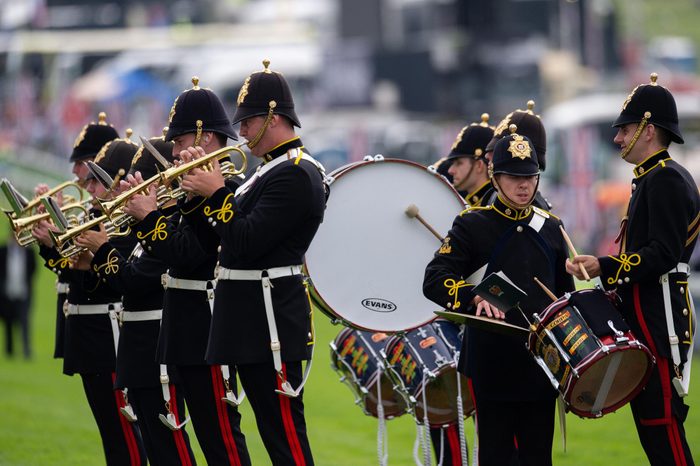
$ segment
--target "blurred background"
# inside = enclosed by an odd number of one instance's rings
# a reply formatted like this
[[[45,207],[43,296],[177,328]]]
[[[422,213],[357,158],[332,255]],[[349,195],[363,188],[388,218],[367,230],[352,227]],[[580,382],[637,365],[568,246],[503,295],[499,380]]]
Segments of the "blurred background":
[[[494,126],[509,112],[535,99],[535,112],[543,116],[549,139],[549,162],[542,189],[566,224],[579,248],[599,255],[608,249],[629,195],[630,167],[618,158],[610,126],[629,91],[655,71],[677,98],[686,145],[671,150],[699,177],[698,141],[700,129],[700,82],[697,76],[699,0],[668,0],[663,3],[635,0],[257,0],[36,0],[0,1],[0,174],[27,191],[39,181],[58,182],[70,177],[67,155],[80,128],[103,110],[120,133],[130,126],[137,135],[159,135],[175,96],[190,85],[192,75],[222,96],[231,114],[241,82],[266,59],[290,81],[303,126],[301,133],[309,150],[330,170],[374,153],[430,164],[446,154],[459,129],[488,111]]]
[[[686,144],[669,150],[700,181],[700,85],[697,52],[700,41],[700,0],[316,0],[0,0],[0,174],[29,196],[38,181],[53,185],[72,178],[67,157],[81,128],[103,110],[122,136],[126,127],[134,129],[134,137],[160,135],[175,97],[191,85],[192,75],[221,96],[231,116],[242,81],[269,57],[272,69],[283,73],[292,87],[306,147],[329,171],[373,153],[430,164],[446,154],[460,129],[488,112],[494,126],[508,113],[534,100],[548,132],[548,162],[541,189],[565,223],[580,253],[605,254],[611,249],[629,198],[632,167],[619,158],[611,124],[633,86],[648,82],[651,71],[675,94]],[[47,361],[53,330],[51,273],[38,273],[43,294],[37,292],[37,359],[26,370],[18,364],[0,372],[0,410],[9,420],[0,432],[6,443],[61,456],[65,451],[45,439],[75,431],[86,440],[69,449],[72,455],[85,451],[83,463],[71,457],[70,464],[94,464],[96,433],[75,380],[60,376],[60,362]],[[342,449],[356,450],[363,446],[372,454],[374,427],[370,419],[362,418],[324,360],[311,382],[309,400],[322,399],[323,407],[309,409],[320,428],[313,441],[326,445],[318,464],[336,464]],[[629,418],[609,427],[611,442],[595,445],[602,462],[615,457],[613,448],[639,448]],[[351,429],[354,436],[331,442],[342,405],[349,407],[362,426]],[[50,407],[28,396],[38,365],[54,378],[45,387]],[[68,464],[56,459],[10,461],[0,450],[0,464]],[[413,425],[405,421],[405,439],[394,443],[409,452]],[[582,464],[578,456],[557,453],[556,464]],[[700,298],[699,248],[695,248],[695,295]],[[573,438],[572,449],[577,455],[594,448]],[[324,344],[338,331],[325,322]],[[616,464],[636,464],[625,451]],[[697,435],[698,416],[694,414],[689,431]],[[340,390],[345,404],[336,402]],[[327,347],[318,351],[326,359]]]

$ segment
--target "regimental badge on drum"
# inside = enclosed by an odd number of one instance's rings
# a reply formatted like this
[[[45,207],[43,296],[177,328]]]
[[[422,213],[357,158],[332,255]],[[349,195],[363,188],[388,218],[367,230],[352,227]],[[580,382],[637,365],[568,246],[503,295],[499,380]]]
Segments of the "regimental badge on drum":
[[[559,371],[561,360],[560,355],[557,349],[551,344],[547,344],[544,349],[543,354],[543,358],[545,363],[552,373],[555,374]]]
[[[440,248],[438,252],[440,254],[450,254],[451,252],[450,238],[448,235],[446,238],[445,236],[443,243]]]

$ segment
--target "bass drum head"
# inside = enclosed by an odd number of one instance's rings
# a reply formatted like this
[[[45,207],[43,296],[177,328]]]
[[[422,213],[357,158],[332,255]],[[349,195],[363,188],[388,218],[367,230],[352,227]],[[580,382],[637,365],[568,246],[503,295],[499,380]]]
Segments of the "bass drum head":
[[[455,218],[465,207],[463,199],[443,177],[416,163],[395,159],[385,159],[378,161],[366,161],[342,167],[335,172],[324,220],[306,254],[305,261],[306,270],[312,281],[311,296],[322,311],[352,327],[379,332],[397,332],[418,327],[434,319],[437,306],[422,295],[422,284],[426,266],[440,246],[440,242],[418,219],[408,217],[405,212],[411,203],[418,207],[420,215],[442,236],[447,234]]]

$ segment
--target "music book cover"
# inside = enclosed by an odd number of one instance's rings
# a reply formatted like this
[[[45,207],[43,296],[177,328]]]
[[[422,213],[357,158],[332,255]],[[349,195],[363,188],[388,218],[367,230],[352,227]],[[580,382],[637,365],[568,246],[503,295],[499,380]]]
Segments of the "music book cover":
[[[517,286],[501,271],[490,274],[474,287],[473,291],[479,296],[502,311],[506,312],[519,304],[527,295],[524,291]]]

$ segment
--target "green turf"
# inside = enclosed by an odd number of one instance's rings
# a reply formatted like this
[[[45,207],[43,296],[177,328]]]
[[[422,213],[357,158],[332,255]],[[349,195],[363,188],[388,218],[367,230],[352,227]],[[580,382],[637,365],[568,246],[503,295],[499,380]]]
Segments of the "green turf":
[[[37,297],[33,313],[34,357],[32,361],[9,360],[0,355],[0,465],[83,465],[90,466],[103,463],[98,433],[84,398],[79,378],[61,375],[61,362],[52,359],[55,297],[52,286],[53,276],[43,269],[37,281]],[[316,318],[319,345],[305,395],[308,430],[316,464],[323,465],[348,466],[377,464],[377,420],[366,416],[355,406],[350,390],[339,382],[336,373],[331,371],[328,344],[341,329],[332,326],[322,314]],[[572,415],[567,415],[568,451],[563,453],[558,432],[554,446],[554,464],[559,465],[637,465],[647,463],[637,440],[629,408],[624,409],[596,420],[584,420]],[[389,465],[413,465],[413,448],[416,428],[407,415],[387,423],[389,435]],[[696,360],[693,376],[693,390],[688,400],[691,410],[686,426],[688,437],[696,459],[700,459],[700,361]],[[254,465],[270,464],[259,437],[249,405],[242,406],[243,424]],[[473,423],[467,420],[467,438],[470,444],[473,437]],[[195,447],[199,464],[205,464],[199,448]]]

